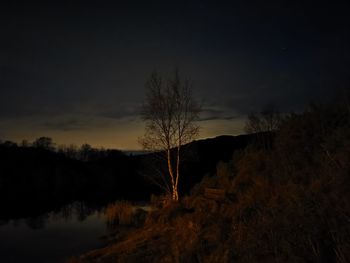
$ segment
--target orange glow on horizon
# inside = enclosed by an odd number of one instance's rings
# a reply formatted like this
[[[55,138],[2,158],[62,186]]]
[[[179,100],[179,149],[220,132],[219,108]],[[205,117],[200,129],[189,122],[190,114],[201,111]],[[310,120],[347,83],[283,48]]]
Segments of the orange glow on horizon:
[[[87,129],[81,129],[65,131],[31,128],[26,122],[7,123],[8,127],[7,132],[0,134],[0,140],[10,140],[19,143],[24,139],[25,139],[31,142],[40,137],[43,136],[51,137],[56,145],[68,145],[73,144],[79,146],[85,143],[87,143],[96,148],[120,149],[121,150],[141,150],[141,147],[138,142],[138,138],[142,136],[144,132],[144,123],[141,121],[119,121],[105,127],[91,127]],[[237,135],[242,134],[245,119],[228,120],[216,120],[200,121],[200,133],[197,139],[201,139],[223,135]]]

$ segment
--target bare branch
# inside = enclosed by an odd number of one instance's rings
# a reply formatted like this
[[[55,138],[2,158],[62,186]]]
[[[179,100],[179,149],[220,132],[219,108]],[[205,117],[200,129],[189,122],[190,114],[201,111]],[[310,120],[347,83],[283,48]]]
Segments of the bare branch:
[[[181,146],[193,140],[199,134],[199,128],[196,123],[199,117],[200,107],[193,98],[191,89],[193,84],[188,80],[182,80],[178,69],[175,69],[173,76],[164,79],[160,74],[155,71],[151,75],[145,86],[147,90],[146,99],[142,113],[143,119],[146,123],[145,133],[143,137],[139,140],[144,149],[156,151],[163,151],[166,155],[167,171],[162,174],[170,179],[163,182],[170,182],[173,196],[173,199],[178,200],[178,184],[180,172]],[[176,152],[175,156],[172,155]]]

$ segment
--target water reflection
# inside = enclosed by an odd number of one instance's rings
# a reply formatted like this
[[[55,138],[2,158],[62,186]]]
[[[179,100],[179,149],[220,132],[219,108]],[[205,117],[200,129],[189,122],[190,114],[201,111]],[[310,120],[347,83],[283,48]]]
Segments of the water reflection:
[[[59,219],[72,220],[73,215],[79,222],[83,222],[87,217],[94,213],[100,213],[101,209],[100,207],[94,206],[89,205],[84,202],[74,202],[63,207],[57,211],[54,211],[51,213],[54,218]]]
[[[100,207],[95,207],[88,205],[84,202],[74,202],[52,212],[40,215],[28,217],[23,219],[0,220],[0,227],[4,225],[11,224],[14,226],[18,226],[24,222],[30,229],[36,230],[44,228],[48,221],[52,221],[63,220],[67,221],[76,220],[79,222],[83,222],[91,215],[95,213],[100,214],[103,209],[99,208]]]
[[[90,205],[83,202],[74,202],[54,211],[42,215],[20,219],[4,220],[0,220],[0,262],[64,262],[67,258],[84,253],[90,250],[105,246],[107,242],[112,240],[118,234],[122,234],[129,228],[141,225],[145,221],[148,208],[148,206],[133,204],[127,202],[119,201],[103,207]]]
[[[104,246],[105,242],[101,237],[106,235],[108,232],[104,215],[101,208],[95,208],[82,202],[75,202],[55,211],[39,216],[13,220],[2,220],[0,223],[0,262],[62,262],[69,257],[83,253],[92,249]]]

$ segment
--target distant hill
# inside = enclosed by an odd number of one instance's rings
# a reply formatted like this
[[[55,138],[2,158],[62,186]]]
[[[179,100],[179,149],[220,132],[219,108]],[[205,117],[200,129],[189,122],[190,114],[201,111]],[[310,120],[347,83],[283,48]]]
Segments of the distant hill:
[[[183,146],[183,153],[185,157],[182,163],[181,170],[181,177],[179,183],[179,191],[183,194],[188,193],[193,186],[200,181],[206,174],[211,175],[215,173],[217,163],[220,161],[226,162],[232,159],[233,153],[238,150],[244,149],[252,139],[252,135],[241,135],[237,136],[223,135],[218,137],[196,140]],[[154,154],[149,153],[144,155],[134,156],[141,168],[138,168],[146,170],[150,167],[146,167],[154,160]],[[157,161],[154,165],[160,165]]]
[[[194,141],[184,147],[188,153],[188,160],[183,162],[183,175],[180,182],[180,192],[187,193],[196,183],[200,182],[205,175],[213,175],[216,170],[216,166],[219,161],[227,162],[232,159],[234,152],[244,149],[248,144],[253,136],[249,135],[244,135],[234,136],[225,135],[196,141]]]

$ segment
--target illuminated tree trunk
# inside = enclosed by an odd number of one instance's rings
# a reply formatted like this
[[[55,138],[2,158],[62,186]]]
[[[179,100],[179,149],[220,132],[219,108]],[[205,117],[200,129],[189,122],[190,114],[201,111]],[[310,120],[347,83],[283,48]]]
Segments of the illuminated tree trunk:
[[[170,177],[171,183],[171,190],[172,198],[175,202],[176,201],[178,200],[177,183],[175,182],[173,170],[171,160],[171,151],[169,147],[167,150],[167,159],[168,169]],[[177,178],[176,176],[176,180],[177,182]]]
[[[180,153],[181,146],[192,141],[198,135],[199,129],[198,125],[195,123],[199,118],[200,107],[192,97],[191,89],[192,83],[188,80],[181,80],[177,68],[172,77],[164,78],[155,71],[146,83],[147,92],[146,95],[146,102],[143,108],[143,118],[146,122],[145,133],[144,137],[140,141],[144,149],[152,150],[163,155],[165,164],[169,173],[169,177],[165,177],[163,171],[161,174],[166,190],[174,201],[178,201],[179,197],[178,190],[178,185],[180,173]]]
[[[177,201],[179,199],[178,192],[178,184],[180,172],[180,152],[181,142],[179,139],[179,143],[177,148],[177,152],[176,169],[176,173],[175,186],[176,192],[175,199],[173,199]]]

